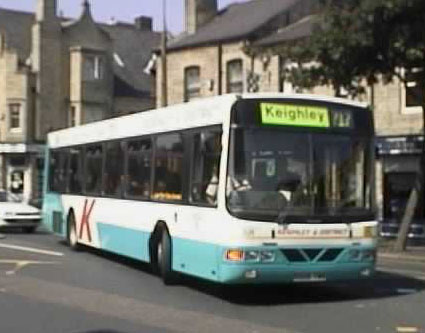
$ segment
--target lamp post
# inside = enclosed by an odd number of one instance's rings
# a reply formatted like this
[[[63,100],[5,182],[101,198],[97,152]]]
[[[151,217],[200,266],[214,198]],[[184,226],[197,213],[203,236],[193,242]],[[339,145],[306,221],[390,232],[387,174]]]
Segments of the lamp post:
[[[166,0],[163,0],[163,29],[161,45],[161,71],[162,75],[161,80],[161,106],[164,107],[168,105],[167,82],[167,35],[166,12]]]

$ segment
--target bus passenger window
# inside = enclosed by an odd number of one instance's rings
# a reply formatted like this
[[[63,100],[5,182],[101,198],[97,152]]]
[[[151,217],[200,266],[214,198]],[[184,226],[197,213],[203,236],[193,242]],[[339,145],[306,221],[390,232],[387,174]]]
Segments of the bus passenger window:
[[[104,193],[107,195],[121,197],[125,183],[123,178],[124,170],[124,142],[115,141],[117,142],[110,142],[106,144],[105,162],[104,187]]]
[[[102,180],[102,173],[103,148],[100,144],[98,145],[89,146],[86,148],[85,161],[85,180],[86,184],[85,189],[88,194],[98,195],[100,192]]]
[[[51,151],[50,154],[50,180],[49,178],[50,184],[50,189],[51,191],[60,193],[65,192],[66,188],[66,182],[68,158],[67,152],[63,150],[58,151]]]
[[[216,206],[217,202],[217,198],[219,178],[219,171],[221,151],[221,133],[216,131],[204,131],[194,135],[194,150],[192,163],[191,186],[191,202]]]
[[[156,140],[154,188],[152,195],[152,199],[164,201],[182,201],[182,187],[183,143],[181,135],[177,134],[160,135]]]
[[[69,182],[68,189],[70,193],[76,194],[80,194],[82,190],[82,160],[83,162],[82,155],[82,148],[71,148],[69,152],[70,152],[69,159]]]
[[[152,149],[151,139],[143,139],[128,142],[127,147],[128,169],[128,182],[126,195],[130,197],[144,198],[148,198],[150,193],[151,171]]]

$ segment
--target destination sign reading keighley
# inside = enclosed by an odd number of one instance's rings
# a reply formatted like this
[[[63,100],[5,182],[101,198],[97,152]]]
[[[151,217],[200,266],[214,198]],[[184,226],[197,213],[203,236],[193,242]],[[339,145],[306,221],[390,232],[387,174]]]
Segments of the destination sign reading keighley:
[[[317,127],[326,128],[330,127],[329,110],[325,107],[311,106],[286,104],[266,103],[260,103],[261,111],[261,118],[262,124],[275,125],[297,126],[308,127]]]

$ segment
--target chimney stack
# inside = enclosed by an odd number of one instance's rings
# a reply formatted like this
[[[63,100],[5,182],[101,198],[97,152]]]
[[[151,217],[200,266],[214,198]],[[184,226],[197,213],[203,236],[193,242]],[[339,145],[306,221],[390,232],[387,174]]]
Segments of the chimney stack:
[[[217,0],[185,0],[185,24],[187,33],[192,34],[196,32],[199,28],[207,23],[213,19],[217,14],[218,8],[217,4]]]
[[[143,31],[152,31],[152,18],[150,17],[144,16],[140,16],[135,19],[135,25],[138,30]]]

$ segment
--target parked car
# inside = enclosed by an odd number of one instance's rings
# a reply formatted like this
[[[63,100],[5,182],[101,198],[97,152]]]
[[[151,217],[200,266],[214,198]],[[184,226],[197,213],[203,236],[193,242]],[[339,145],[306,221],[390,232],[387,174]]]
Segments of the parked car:
[[[24,203],[7,202],[3,201],[4,202],[0,202],[0,228],[3,227],[21,228],[24,232],[32,233],[36,230],[40,223],[41,219],[41,215],[40,210],[34,207]]]

